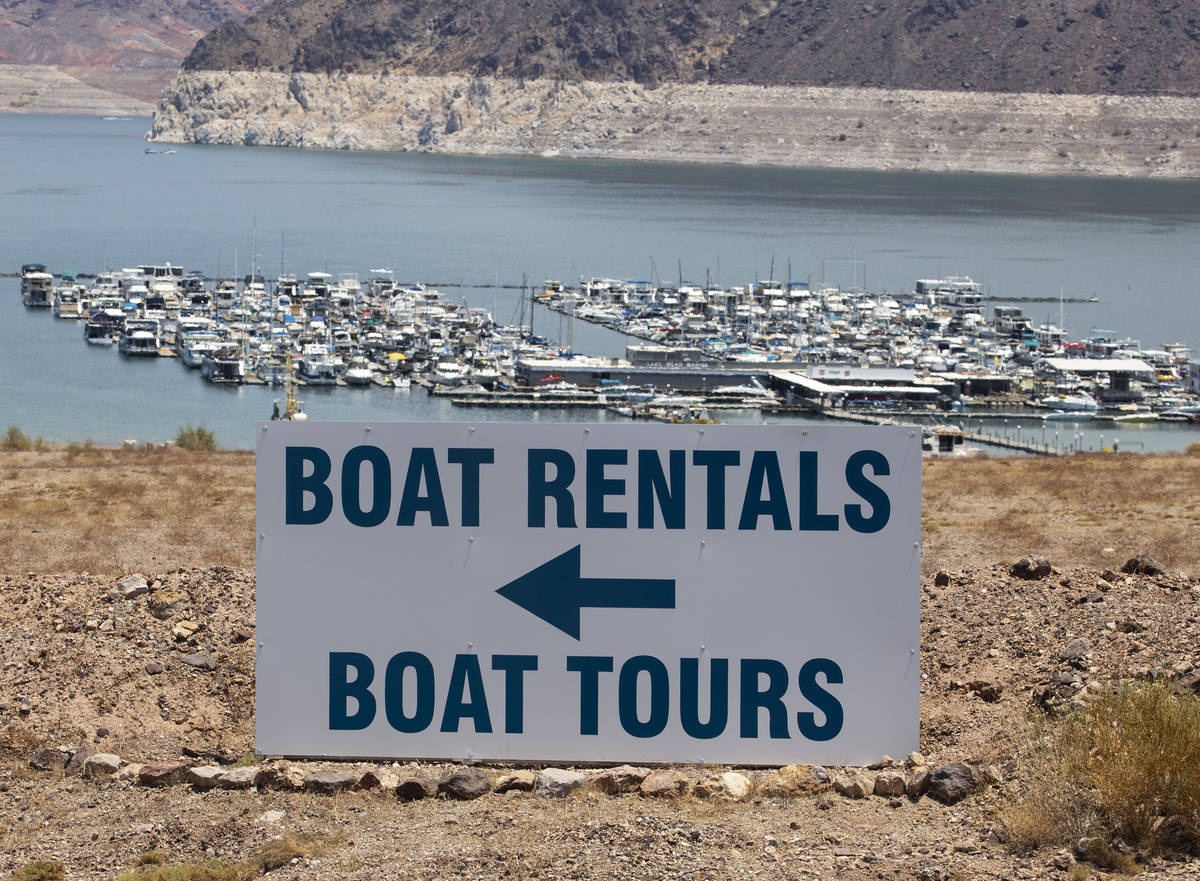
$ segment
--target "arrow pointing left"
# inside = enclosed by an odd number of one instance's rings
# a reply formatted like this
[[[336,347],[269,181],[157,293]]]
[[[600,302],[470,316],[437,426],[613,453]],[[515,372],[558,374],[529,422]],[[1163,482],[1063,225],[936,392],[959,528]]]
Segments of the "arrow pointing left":
[[[575,639],[580,640],[580,612],[582,608],[675,609],[675,579],[600,578],[581,578],[581,546],[577,545],[498,589],[498,593]]]

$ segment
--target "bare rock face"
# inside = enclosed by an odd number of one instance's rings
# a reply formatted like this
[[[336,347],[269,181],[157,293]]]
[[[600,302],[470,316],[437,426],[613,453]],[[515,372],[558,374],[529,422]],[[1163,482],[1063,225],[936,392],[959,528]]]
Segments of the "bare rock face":
[[[496,76],[184,70],[160,97],[148,137],[152,141],[490,155],[537,155],[593,158],[763,164],[786,166],[1037,174],[1078,174],[1147,177],[1200,176],[1200,141],[1182,139],[1176,149],[1161,152],[1159,131],[1187,129],[1200,114],[1199,98],[1116,98],[1100,96],[926,92],[882,89],[683,83],[662,83],[653,89],[636,83],[517,79]],[[972,138],[929,135],[946,129],[952,120]]]

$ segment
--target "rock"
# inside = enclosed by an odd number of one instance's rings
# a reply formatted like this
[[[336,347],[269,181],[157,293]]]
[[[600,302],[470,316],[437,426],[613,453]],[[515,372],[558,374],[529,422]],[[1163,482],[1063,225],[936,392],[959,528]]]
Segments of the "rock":
[[[905,793],[910,799],[915,799],[919,798],[927,792],[931,776],[931,769],[924,767],[920,767],[911,774],[906,781]]]
[[[691,785],[687,777],[680,771],[661,769],[650,772],[641,783],[639,790],[643,795],[653,797],[673,798],[688,794]]]
[[[95,753],[84,761],[83,776],[90,778],[99,778],[110,777],[119,771],[123,763],[122,759],[117,755],[109,753]]]
[[[1135,619],[1127,618],[1117,623],[1117,629],[1124,633],[1134,633],[1141,632],[1147,629],[1145,625]]]
[[[1098,591],[1094,591],[1080,596],[1076,601],[1076,603],[1081,605],[1086,604],[1094,604],[1104,602],[1104,594]]]
[[[398,799],[405,801],[419,800],[432,797],[437,794],[439,788],[437,781],[424,777],[410,776],[406,777],[402,776],[397,783],[395,794]]]
[[[929,779],[928,790],[929,795],[946,804],[953,804],[964,798],[974,790],[975,786],[974,776],[970,768],[964,764],[959,762],[937,767],[932,772]]]
[[[251,640],[254,638],[255,632],[252,628],[242,627],[236,629],[233,634],[234,640],[236,642],[243,642]]]
[[[608,795],[622,794],[636,792],[650,772],[648,768],[624,765],[613,768],[602,770],[593,778],[593,782],[600,791]]]
[[[150,675],[156,675],[164,672],[164,667],[160,664],[156,662],[148,662],[144,668],[145,672]]]
[[[278,823],[283,820],[286,814],[283,810],[274,809],[267,811],[255,818],[255,822],[266,825],[273,825]]]
[[[1076,662],[1084,660],[1092,650],[1092,644],[1088,639],[1080,637],[1071,640],[1060,653],[1060,658],[1067,661]]]
[[[67,762],[71,758],[71,754],[60,749],[42,747],[36,750],[29,760],[29,766],[40,771],[59,771],[63,770]]]
[[[305,775],[303,782],[303,790],[323,794],[333,794],[351,789],[358,780],[358,775],[352,772],[332,770],[328,771],[315,772]]]
[[[183,762],[156,762],[146,764],[141,767],[137,776],[138,782],[143,785],[150,786],[166,786],[175,785],[186,781],[189,765]]]
[[[123,767],[112,776],[114,780],[125,783],[134,782],[138,780],[141,771],[144,766],[142,764],[134,763]]]
[[[875,777],[874,788],[874,794],[885,797],[893,797],[905,795],[907,783],[903,775],[893,772],[884,772]]]
[[[856,799],[866,797],[874,792],[875,781],[869,776],[858,771],[850,770],[845,773],[834,775],[832,782],[834,790],[847,797]]]
[[[1003,692],[1003,686],[999,683],[991,682],[983,680],[973,680],[966,684],[967,690],[979,696],[984,702],[993,703],[999,700]]]
[[[950,574],[942,569],[935,574],[934,581],[935,586],[942,587],[948,586],[950,583]]]
[[[386,794],[393,793],[399,781],[399,775],[395,769],[386,767],[369,769],[360,776],[354,788],[360,790],[379,790]]]
[[[746,798],[751,792],[752,784],[749,778],[739,772],[729,771],[710,778],[697,784],[694,789],[694,794],[698,797],[734,801],[740,801]]]
[[[304,784],[305,775],[303,770],[297,766],[286,764],[282,764],[261,768],[255,780],[255,785],[264,788],[287,790],[300,790]],[[240,769],[230,769],[230,773]]]
[[[72,755],[66,764],[65,769],[65,773],[69,775],[78,775],[83,773],[84,766],[88,758],[96,754],[96,750],[90,744],[84,743],[79,746]]]
[[[224,769],[218,780],[219,788],[238,790],[249,789],[258,782],[261,768],[256,765],[251,765]]]
[[[557,768],[545,768],[538,775],[534,794],[549,798],[563,798],[580,787],[587,781],[586,775],[580,772]]]
[[[1131,558],[1125,562],[1121,568],[1121,573],[1154,576],[1168,575],[1167,570],[1158,564],[1152,557],[1143,554]]]
[[[180,592],[168,590],[160,590],[153,593],[147,601],[147,607],[152,616],[160,620],[165,620],[171,617],[182,604],[187,601],[187,596]]]
[[[533,790],[538,780],[538,774],[530,770],[518,770],[503,775],[495,782],[494,791],[498,793],[513,791],[522,791],[527,792]]]
[[[479,768],[467,768],[454,773],[440,784],[438,792],[450,798],[460,800],[473,800],[491,791],[492,787],[492,781],[490,775],[485,771]]]
[[[1074,855],[1068,850],[1061,850],[1050,861],[1051,866],[1062,871],[1068,871],[1076,862]]]
[[[111,592],[110,595],[119,599],[131,599],[149,592],[150,588],[146,578],[140,574],[133,574],[121,580]]]
[[[1013,565],[1010,569],[1010,575],[1025,580],[1040,580],[1049,576],[1052,571],[1051,563],[1047,558],[1039,556],[1026,556]]]
[[[201,629],[199,623],[190,620],[186,620],[178,623],[173,627],[171,633],[175,640],[181,642],[186,641]]]
[[[216,670],[216,663],[212,656],[206,652],[197,652],[197,653],[186,655],[181,659],[183,663],[200,669],[211,671]]]
[[[804,793],[816,792],[827,787],[829,780],[829,775],[826,769],[820,766],[788,765],[780,768],[762,784],[762,795],[773,798],[789,797]]]
[[[218,785],[219,779],[223,773],[223,769],[218,766],[196,766],[188,769],[186,782],[192,785],[194,789],[203,790],[211,789]]]

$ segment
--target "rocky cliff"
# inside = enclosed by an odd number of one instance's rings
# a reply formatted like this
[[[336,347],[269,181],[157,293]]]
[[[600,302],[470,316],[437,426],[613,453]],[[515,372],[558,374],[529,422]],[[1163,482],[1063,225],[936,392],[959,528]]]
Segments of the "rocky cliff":
[[[152,139],[329,148],[549,154],[622,158],[776,163],[786,165],[1137,176],[1194,176],[1200,166],[1196,113],[1200,100],[1200,15],[1173,0],[1025,0],[1021,4],[958,0],[864,4],[842,0],[352,0],[275,0],[245,22],[223,24],[199,42],[157,107]]]
[[[482,154],[534,154],[625,159],[757,163],[794,166],[1048,174],[1191,177],[1200,175],[1200,99],[981,93],[787,86],[664,84],[652,89],[633,83],[572,82],[495,77],[192,71],[181,73],[159,103],[149,137],[153,140],[339,149],[408,150]]]
[[[1168,0],[882,0],[409,0],[275,0],[245,22],[228,22],[200,41],[185,63],[186,70],[257,70],[283,72],[398,72],[422,75],[459,74],[539,79],[736,84],[841,86],[983,91],[1153,95],[1200,94],[1200,14],[1195,4]]]

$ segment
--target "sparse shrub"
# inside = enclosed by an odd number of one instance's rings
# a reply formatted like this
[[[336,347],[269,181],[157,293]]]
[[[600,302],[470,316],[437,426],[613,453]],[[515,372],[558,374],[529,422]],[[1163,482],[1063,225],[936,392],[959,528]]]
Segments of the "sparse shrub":
[[[215,433],[206,429],[203,425],[194,426],[188,425],[179,428],[174,441],[175,445],[182,449],[195,451],[199,450],[210,451],[217,449]]]
[[[837,138],[838,142],[843,142],[847,140],[847,135],[844,133],[840,133]]]
[[[65,868],[61,862],[50,860],[37,860],[15,869],[10,877],[15,881],[56,881],[65,877]]]
[[[1189,456],[1196,457],[1200,456],[1200,442],[1194,441],[1189,443],[1185,449],[1185,454]]]
[[[6,450],[13,451],[27,451],[33,449],[33,443],[27,435],[17,426],[9,426],[0,443],[0,447]]]
[[[1069,154],[1068,151],[1059,149],[1058,154],[1059,158],[1069,158]]]
[[[167,864],[164,858],[163,862],[139,863],[132,871],[120,874],[117,881],[247,881],[258,874],[257,867],[246,864],[234,864],[223,861],[209,861],[202,864]]]
[[[1011,841],[1021,846],[1076,843],[1082,838],[1100,839],[1087,855],[1096,865],[1127,872],[1131,866],[1107,844],[1115,835],[1132,845],[1167,850],[1188,849],[1200,840],[1200,697],[1174,694],[1166,683],[1128,685],[1095,697],[1052,729],[1034,730],[1025,796],[1004,812],[1003,819]]]

